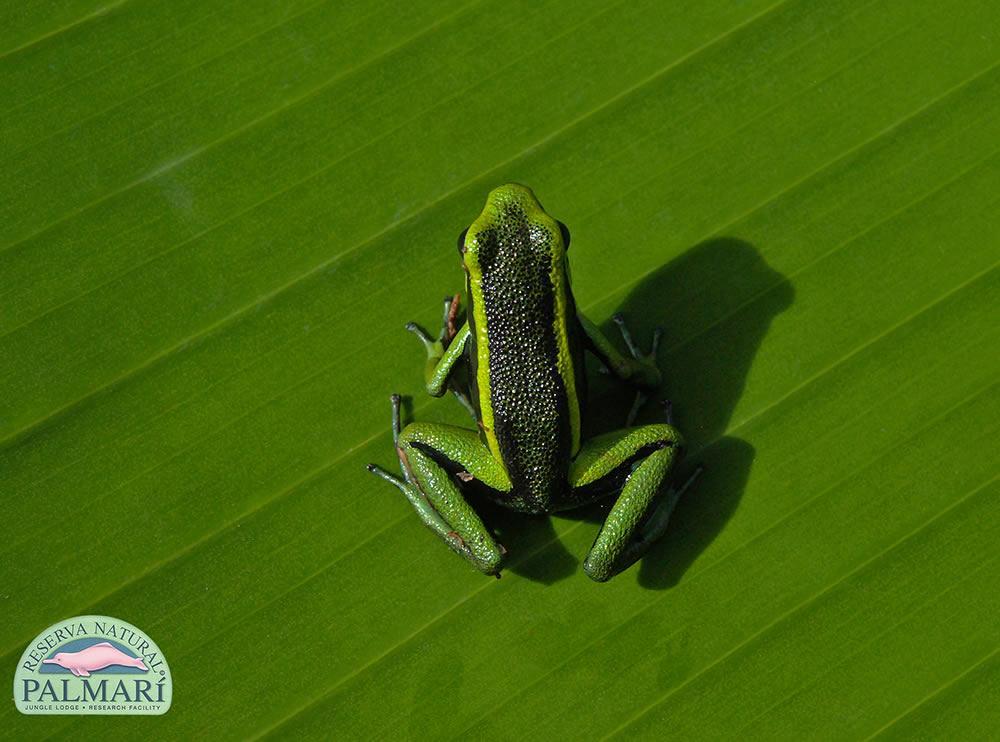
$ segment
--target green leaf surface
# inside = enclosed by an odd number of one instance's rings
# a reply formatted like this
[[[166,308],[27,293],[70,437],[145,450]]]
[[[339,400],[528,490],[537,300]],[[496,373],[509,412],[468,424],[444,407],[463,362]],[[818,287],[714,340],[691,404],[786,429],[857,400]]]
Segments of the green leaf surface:
[[[8,678],[29,639],[58,619],[90,613],[118,616],[151,633],[174,672],[174,705],[164,717],[25,717],[3,704],[0,729],[13,738],[242,738],[246,737],[496,739],[989,737],[999,726],[1000,455],[1000,38],[995,1],[862,0],[391,3],[55,0],[0,9],[0,474],[6,537],[0,548],[0,651]],[[392,463],[388,394],[412,395],[415,418],[464,422],[454,400],[431,401],[421,390],[422,351],[402,324],[436,322],[441,298],[462,286],[453,243],[497,183],[525,181],[572,231],[576,301],[599,323],[621,308],[642,337],[663,324],[665,389],[704,475],[679,506],[667,535],[637,567],[600,586],[580,570],[603,510],[537,519],[485,508],[512,560],[501,581],[478,576],[424,530],[404,499],[364,471],[366,462]],[[597,382],[594,428],[619,426],[629,395]]]

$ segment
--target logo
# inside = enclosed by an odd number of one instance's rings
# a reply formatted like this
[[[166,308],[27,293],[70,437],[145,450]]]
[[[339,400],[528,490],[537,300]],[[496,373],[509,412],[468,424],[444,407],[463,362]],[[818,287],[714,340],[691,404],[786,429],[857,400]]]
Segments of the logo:
[[[127,622],[106,616],[79,616],[52,625],[39,634],[29,645],[21,657],[14,678],[14,702],[20,712],[26,714],[156,715],[165,713],[170,707],[172,696],[172,680],[166,660],[157,646],[146,634]]]

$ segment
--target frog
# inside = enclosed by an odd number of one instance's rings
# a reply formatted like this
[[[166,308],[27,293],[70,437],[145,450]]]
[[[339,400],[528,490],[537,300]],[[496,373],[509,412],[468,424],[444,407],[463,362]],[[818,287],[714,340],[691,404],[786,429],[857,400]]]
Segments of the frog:
[[[420,420],[401,426],[401,395],[391,394],[391,429],[400,475],[372,463],[366,468],[401,491],[425,526],[482,574],[499,577],[509,554],[469,501],[481,495],[507,508],[529,514],[550,514],[583,507],[603,498],[615,498],[582,565],[592,580],[603,583],[636,563],[665,532],[676,504],[701,469],[678,488],[672,482],[686,442],[673,423],[669,401],[662,422],[635,426],[636,415],[662,381],[656,358],[664,330],[655,328],[648,353],[639,348],[621,313],[612,317],[627,351],[622,351],[577,307],[572,290],[568,257],[570,234],[567,226],[547,213],[529,186],[509,182],[490,191],[480,215],[458,236],[457,247],[465,277],[465,320],[461,322],[460,296],[446,297],[440,331],[434,337],[413,321],[406,326],[425,346],[425,391],[437,398],[451,392],[472,415],[476,429]],[[589,437],[582,435],[587,414],[586,352],[596,356],[602,370],[635,389],[635,397],[622,428]]]

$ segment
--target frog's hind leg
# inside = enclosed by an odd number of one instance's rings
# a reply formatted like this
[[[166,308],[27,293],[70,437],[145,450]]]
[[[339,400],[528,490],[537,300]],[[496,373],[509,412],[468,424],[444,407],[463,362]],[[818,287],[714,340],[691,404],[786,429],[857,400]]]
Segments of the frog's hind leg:
[[[374,464],[368,466],[369,471],[391,483],[404,494],[424,524],[442,539],[451,549],[465,558],[483,573],[498,576],[506,550],[498,543],[463,496],[454,479],[476,479],[486,486],[501,491],[510,489],[507,477],[475,432],[453,426],[433,423],[412,423],[401,430],[398,395],[393,395],[393,436],[403,476],[399,477]]]
[[[620,485],[620,492],[585,560],[584,569],[592,579],[603,582],[630,566],[642,556],[665,531],[671,514],[679,498],[694,478],[689,479],[680,489],[667,489],[672,469],[683,448],[683,441],[679,433],[669,424],[643,426],[614,432],[592,439],[578,455],[571,468],[570,479],[575,491],[583,496],[589,491]]]

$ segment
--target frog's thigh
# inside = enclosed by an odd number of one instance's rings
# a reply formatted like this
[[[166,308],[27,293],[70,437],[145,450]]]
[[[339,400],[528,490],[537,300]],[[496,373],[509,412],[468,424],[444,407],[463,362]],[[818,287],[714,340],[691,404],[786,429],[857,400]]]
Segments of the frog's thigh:
[[[641,529],[655,508],[656,495],[660,493],[683,444],[681,436],[672,426],[663,424],[638,427],[602,435],[586,443],[571,467],[570,484],[579,491],[600,486],[603,479],[627,477],[618,497],[600,530],[584,564],[585,571],[595,580],[604,581],[629,566],[643,554],[655,539]]]
[[[455,549],[482,571],[493,575],[498,571],[504,551],[496,542],[477,514],[464,498],[453,478],[454,474],[449,468],[456,468],[479,480],[487,486],[501,492],[509,491],[510,483],[503,469],[473,431],[452,426],[432,423],[412,423],[401,432],[398,443],[410,482],[415,485],[439,518],[424,518],[425,522]]]
[[[510,481],[503,467],[493,456],[490,450],[480,439],[475,431],[455,426],[435,423],[417,422],[409,425],[402,431],[399,442],[401,447],[415,448],[434,460],[446,459],[460,466],[464,471],[487,486],[500,492],[508,492],[511,487]]]

